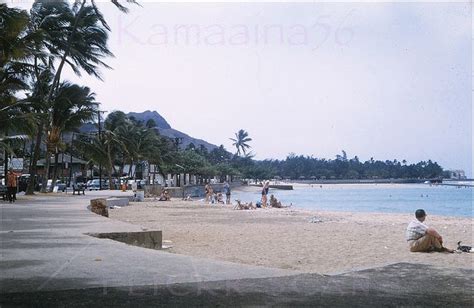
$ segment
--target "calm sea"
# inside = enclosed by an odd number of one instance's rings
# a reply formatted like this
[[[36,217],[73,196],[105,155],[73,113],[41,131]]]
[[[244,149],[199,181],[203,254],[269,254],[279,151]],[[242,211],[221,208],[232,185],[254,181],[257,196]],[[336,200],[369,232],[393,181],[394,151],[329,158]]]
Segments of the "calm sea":
[[[383,185],[367,184],[359,185],[322,185],[321,189],[319,185],[300,186],[290,191],[271,189],[269,194],[274,194],[277,199],[281,200],[284,205],[292,203],[295,208],[315,210],[365,212],[412,213],[419,208],[425,209],[428,213],[437,215],[473,217],[473,196],[474,188],[460,188],[449,186],[431,186],[424,184]],[[241,191],[233,191],[232,199],[240,199],[246,202],[255,202],[261,199],[260,191],[255,192]]]

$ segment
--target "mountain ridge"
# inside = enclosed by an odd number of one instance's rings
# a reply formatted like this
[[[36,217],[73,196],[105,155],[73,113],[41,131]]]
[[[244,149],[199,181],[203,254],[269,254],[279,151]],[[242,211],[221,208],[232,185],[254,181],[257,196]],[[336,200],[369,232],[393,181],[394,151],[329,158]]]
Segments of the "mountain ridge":
[[[168,123],[164,117],[160,115],[157,111],[146,110],[142,112],[130,112],[126,114],[129,118],[133,117],[137,120],[145,123],[151,119],[155,122],[156,126],[154,128],[158,131],[160,135],[176,140],[176,138],[180,138],[179,148],[183,148],[187,147],[191,142],[198,148],[201,144],[209,151],[215,148],[219,147],[202,139],[195,138],[185,133],[175,129]]]

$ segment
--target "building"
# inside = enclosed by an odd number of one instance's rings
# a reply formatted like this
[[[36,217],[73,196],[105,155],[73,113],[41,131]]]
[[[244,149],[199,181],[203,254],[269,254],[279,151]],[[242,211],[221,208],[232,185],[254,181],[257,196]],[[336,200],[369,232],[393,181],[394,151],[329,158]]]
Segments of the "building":
[[[465,172],[464,170],[448,170],[449,174],[449,178],[451,179],[462,180],[466,179]]]
[[[65,178],[81,176],[85,175],[87,170],[87,162],[83,160],[67,154],[61,153],[58,157],[58,179]],[[40,159],[37,164],[38,169],[37,170],[38,175],[45,175],[46,173],[45,167],[46,163],[46,159]],[[50,162],[49,173],[51,177],[54,171],[55,163],[54,155],[52,156]]]

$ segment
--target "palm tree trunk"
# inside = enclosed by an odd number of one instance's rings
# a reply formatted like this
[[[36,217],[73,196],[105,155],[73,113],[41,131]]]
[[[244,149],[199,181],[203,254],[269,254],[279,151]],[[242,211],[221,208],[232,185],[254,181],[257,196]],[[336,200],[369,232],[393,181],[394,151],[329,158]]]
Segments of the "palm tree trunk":
[[[28,195],[33,195],[36,182],[37,167],[37,163],[39,159],[40,155],[41,147],[41,142],[43,131],[43,126],[39,123],[34,148],[34,153],[33,153],[31,166],[29,170],[30,178],[25,194]]]
[[[50,159],[51,153],[48,149],[46,155],[45,161],[46,159],[45,166],[45,175],[43,178],[41,190],[42,193],[45,193],[47,190],[47,184],[49,177],[50,162],[51,158]]]
[[[54,187],[56,183],[57,177],[57,172],[59,163],[58,162],[59,154],[56,150],[55,155],[55,163],[53,171],[52,184],[50,188],[50,192],[53,191]]]
[[[123,175],[124,168],[125,162],[125,154],[124,156],[122,152],[122,157],[121,164],[119,168],[119,176],[122,177]]]
[[[108,144],[107,147],[108,165],[108,170],[109,186],[109,190],[114,190],[115,188],[112,179],[112,173],[114,168],[111,153],[110,144]]]
[[[7,179],[8,169],[8,153],[6,149],[5,148],[4,155],[4,178]]]
[[[128,176],[129,178],[132,177],[132,172],[133,160],[131,160],[130,163],[129,167]]]

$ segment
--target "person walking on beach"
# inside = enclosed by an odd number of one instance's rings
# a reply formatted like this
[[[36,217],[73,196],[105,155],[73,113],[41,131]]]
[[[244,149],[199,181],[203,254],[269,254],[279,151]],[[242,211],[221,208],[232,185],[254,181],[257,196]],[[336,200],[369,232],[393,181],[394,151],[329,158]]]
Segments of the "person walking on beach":
[[[17,183],[17,175],[13,172],[13,168],[10,168],[7,174],[7,198],[10,203],[14,202],[16,201]]]
[[[229,184],[226,180],[224,183],[224,185],[223,189],[226,196],[226,204],[230,204],[231,194],[231,189]]]
[[[263,186],[262,190],[261,194],[262,192],[262,207],[266,207],[267,205],[267,197],[269,190],[269,181],[267,181]]]
[[[415,213],[415,219],[411,222],[409,224],[406,231],[406,239],[408,243],[411,252],[430,252],[434,251],[439,252],[447,252],[452,253],[454,251],[443,246],[443,240],[440,234],[434,229],[427,226],[424,222],[426,218],[426,212],[422,209],[418,209]]]

